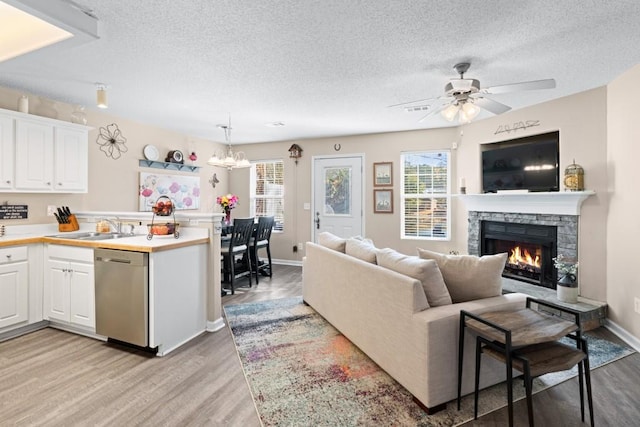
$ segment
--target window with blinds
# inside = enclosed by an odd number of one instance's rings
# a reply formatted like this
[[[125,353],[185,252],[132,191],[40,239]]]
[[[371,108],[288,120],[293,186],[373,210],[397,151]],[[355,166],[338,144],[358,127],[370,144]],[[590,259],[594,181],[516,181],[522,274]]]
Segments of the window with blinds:
[[[423,152],[407,152],[401,154],[401,238],[412,239],[445,240],[450,239],[450,153],[446,151],[425,151]]]
[[[251,185],[250,189],[251,207],[251,211],[254,217],[265,216],[273,216],[275,220],[274,230],[279,231],[283,231],[284,227],[284,165],[282,160],[274,160],[270,161],[262,161],[252,163],[251,170]]]

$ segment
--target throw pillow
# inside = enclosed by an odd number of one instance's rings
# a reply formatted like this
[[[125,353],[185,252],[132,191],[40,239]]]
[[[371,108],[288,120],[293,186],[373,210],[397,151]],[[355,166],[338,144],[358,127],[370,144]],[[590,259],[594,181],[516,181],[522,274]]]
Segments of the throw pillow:
[[[345,251],[346,254],[360,259],[367,262],[371,263],[376,264],[377,253],[378,249],[374,246],[372,242],[367,241],[354,238],[350,238],[346,240]]]
[[[447,255],[418,248],[419,258],[435,260],[443,276],[446,285],[454,303],[502,295],[502,274],[507,258],[507,253],[492,255],[487,255],[480,257],[469,255]]]
[[[450,296],[436,261],[422,259],[416,256],[410,256],[402,254],[390,248],[386,248],[378,251],[377,259],[378,265],[421,281],[430,307],[452,304],[452,300]]]
[[[333,250],[340,252],[345,253],[345,249],[346,239],[341,238],[329,232],[323,232],[318,234],[318,244]]]

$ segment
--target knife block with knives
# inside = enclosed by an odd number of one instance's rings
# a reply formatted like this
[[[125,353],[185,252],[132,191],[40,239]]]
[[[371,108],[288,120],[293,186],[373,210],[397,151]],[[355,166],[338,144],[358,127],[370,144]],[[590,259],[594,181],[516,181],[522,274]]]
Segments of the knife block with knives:
[[[54,214],[59,224],[59,232],[67,232],[76,231],[80,229],[79,224],[75,215],[71,214],[69,207],[64,206],[57,208],[57,215],[55,212]]]

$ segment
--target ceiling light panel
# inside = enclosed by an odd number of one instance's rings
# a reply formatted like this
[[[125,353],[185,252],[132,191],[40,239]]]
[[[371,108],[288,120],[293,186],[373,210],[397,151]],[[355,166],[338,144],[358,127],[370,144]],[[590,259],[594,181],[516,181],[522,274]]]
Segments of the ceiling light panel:
[[[73,34],[67,31],[8,4],[0,1],[0,38],[3,42],[0,45],[0,62],[56,43],[67,39],[73,37]]]

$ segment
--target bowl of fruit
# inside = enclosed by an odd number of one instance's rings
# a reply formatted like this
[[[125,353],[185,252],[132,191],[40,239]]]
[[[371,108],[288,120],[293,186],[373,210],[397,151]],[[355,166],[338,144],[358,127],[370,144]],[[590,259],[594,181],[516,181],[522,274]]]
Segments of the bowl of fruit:
[[[161,196],[152,207],[154,214],[160,216],[170,216],[173,212],[174,206],[170,198],[166,196]]]
[[[178,224],[174,223],[168,223],[148,224],[149,235],[157,235],[161,236],[168,235],[178,234],[177,232]]]

